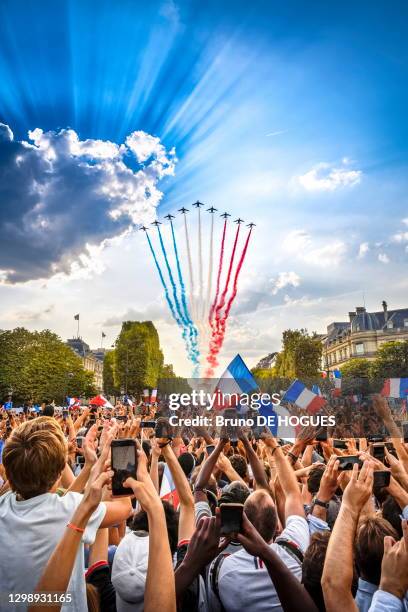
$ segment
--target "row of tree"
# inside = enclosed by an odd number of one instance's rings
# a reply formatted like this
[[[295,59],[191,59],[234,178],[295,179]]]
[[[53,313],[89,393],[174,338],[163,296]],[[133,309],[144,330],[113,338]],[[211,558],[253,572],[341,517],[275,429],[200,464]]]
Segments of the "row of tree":
[[[49,402],[53,400],[61,404],[66,396],[83,396],[90,397],[96,393],[92,372],[85,371],[81,359],[55,334],[48,330],[31,332],[24,328],[17,328],[12,330],[0,331],[0,401],[11,397],[15,404],[31,401],[38,402]]]
[[[283,332],[282,343],[282,350],[278,353],[274,367],[267,369],[260,369],[254,368],[252,372],[258,381],[262,390],[266,392],[270,392],[285,389],[288,384],[296,378],[300,379],[309,386],[317,382],[323,387],[332,385],[329,381],[324,382],[321,376],[322,343],[320,337],[316,334],[308,334],[307,329],[287,330]],[[379,348],[375,359],[353,358],[341,367],[343,393],[365,393],[379,391],[385,378],[393,378],[408,377],[408,341],[392,341],[382,344]]]

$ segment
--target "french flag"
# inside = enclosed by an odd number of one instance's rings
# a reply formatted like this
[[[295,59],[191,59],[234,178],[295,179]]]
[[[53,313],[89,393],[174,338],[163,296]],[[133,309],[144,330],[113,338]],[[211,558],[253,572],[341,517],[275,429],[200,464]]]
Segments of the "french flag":
[[[385,380],[381,395],[392,398],[407,398],[408,394],[408,378],[390,378]]]
[[[282,400],[293,403],[299,407],[308,411],[312,415],[317,413],[326,403],[325,399],[308,389],[306,387],[300,380],[296,379],[290,386],[283,396]]]
[[[215,410],[221,410],[229,408],[236,408],[239,414],[243,414],[248,411],[248,406],[239,406],[239,399],[242,394],[250,394],[258,390],[259,388],[252,374],[239,354],[230,363],[220,378],[214,391],[216,395],[216,400],[214,406]]]
[[[153,389],[150,398],[150,403],[152,404],[156,403],[157,399],[157,389]]]
[[[174,481],[171,474],[170,470],[167,463],[164,468],[161,484],[160,491],[160,498],[165,501],[169,501],[174,506],[172,507],[177,508],[179,504],[179,498]]]
[[[342,377],[341,372],[338,370],[334,370],[333,374],[334,378],[334,386],[333,397],[337,397],[341,395]]]

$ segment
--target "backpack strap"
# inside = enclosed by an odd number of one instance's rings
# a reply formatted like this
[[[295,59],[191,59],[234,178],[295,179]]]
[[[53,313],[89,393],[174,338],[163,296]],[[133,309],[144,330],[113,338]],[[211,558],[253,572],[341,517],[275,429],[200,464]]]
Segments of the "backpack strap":
[[[278,539],[274,542],[283,548],[298,560],[300,564],[303,564],[304,557],[303,553],[297,544],[292,541],[285,539]]]
[[[226,557],[227,557],[231,554],[223,552],[223,553],[219,554],[211,568],[209,577],[210,581],[211,588],[218,601],[221,608],[222,612],[225,610],[220,598],[219,591],[219,572],[222,565]]]

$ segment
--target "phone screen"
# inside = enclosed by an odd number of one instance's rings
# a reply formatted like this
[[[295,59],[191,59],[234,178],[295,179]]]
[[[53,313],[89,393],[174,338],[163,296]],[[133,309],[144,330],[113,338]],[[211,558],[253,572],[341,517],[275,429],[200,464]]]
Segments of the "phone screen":
[[[123,483],[129,475],[136,479],[137,462],[136,445],[134,439],[124,439],[120,440],[113,440],[111,446],[111,466],[114,473],[112,480],[112,495],[128,495],[132,494],[132,490],[129,488],[123,487]]]
[[[156,424],[156,421],[142,421],[140,424],[140,428],[155,428]]]
[[[354,464],[358,464],[360,469],[362,467],[363,463],[359,457],[357,456],[341,456],[343,457],[339,457],[339,471],[352,470]]]
[[[233,503],[220,504],[221,522],[221,534],[239,533],[241,529],[242,523],[243,508],[243,504]]]
[[[374,471],[374,478],[373,487],[375,488],[379,488],[388,487],[390,483],[391,472],[387,471]]]
[[[377,459],[383,463],[385,459],[385,447],[384,443],[374,443],[371,447],[371,453],[373,457]]]
[[[216,445],[207,445],[206,448],[208,455],[212,454],[213,450],[214,452],[215,446]]]

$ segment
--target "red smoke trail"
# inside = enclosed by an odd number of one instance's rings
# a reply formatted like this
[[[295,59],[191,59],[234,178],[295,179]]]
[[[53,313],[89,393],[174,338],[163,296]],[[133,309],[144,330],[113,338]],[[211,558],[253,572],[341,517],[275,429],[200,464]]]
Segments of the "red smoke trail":
[[[220,282],[223,264],[224,251],[226,232],[227,219],[226,217],[224,224],[221,243],[220,256],[217,277],[216,292],[215,297],[210,309],[209,318],[209,323],[212,328],[212,322],[214,311],[216,307],[219,295],[220,286]]]
[[[219,332],[219,323],[221,318],[220,313],[221,309],[224,307],[226,295],[228,291],[235,255],[240,229],[240,224],[238,224],[235,238],[230,260],[225,286],[223,291],[221,297],[220,301],[215,310],[215,314],[217,333]]]
[[[208,378],[214,375],[214,369],[218,364],[216,357],[222,346],[224,337],[225,327],[223,332],[222,325],[222,318],[220,315],[220,310],[224,307],[226,295],[228,291],[238,241],[240,230],[240,224],[238,224],[231,256],[225,285],[219,303],[215,309],[215,322],[211,318],[210,322],[212,329],[212,333],[210,341],[209,354],[206,359],[210,365],[205,374]]]
[[[225,333],[226,323],[234,300],[236,296],[238,289],[238,280],[240,273],[242,267],[244,262],[250,238],[252,230],[252,228],[249,229],[248,235],[239,260],[234,279],[233,287],[233,291],[231,296],[228,302],[223,316],[221,320],[222,338],[223,340]]]

